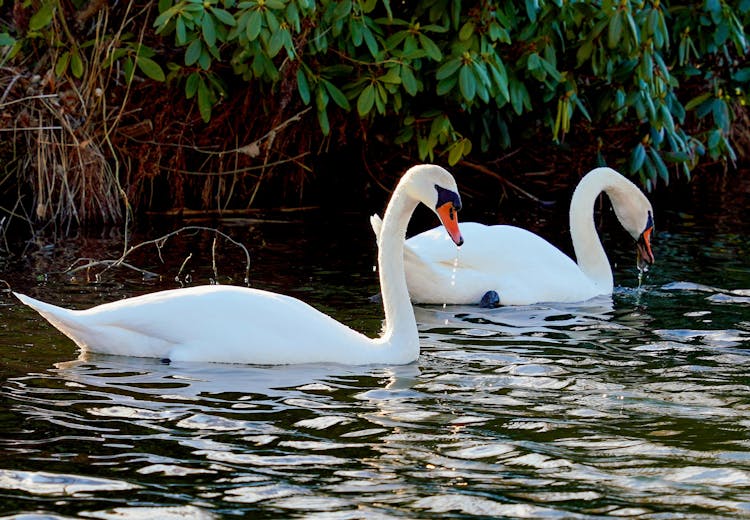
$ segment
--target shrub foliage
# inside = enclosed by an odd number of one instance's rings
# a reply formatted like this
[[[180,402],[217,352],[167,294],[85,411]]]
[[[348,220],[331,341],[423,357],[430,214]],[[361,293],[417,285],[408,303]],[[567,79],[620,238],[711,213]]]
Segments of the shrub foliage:
[[[526,0],[522,2],[439,0],[396,2],[389,0],[159,0],[157,10],[132,0],[116,9],[99,0],[17,0],[0,30],[0,57],[4,65],[34,62],[59,79],[81,84],[93,66],[117,75],[122,86],[137,81],[161,82],[163,91],[176,91],[193,105],[206,125],[225,115],[244,82],[251,86],[257,102],[255,117],[273,120],[269,111],[289,117],[307,105],[317,124],[306,131],[329,136],[335,119],[350,140],[377,124],[388,146],[401,147],[420,159],[455,164],[467,157],[493,157],[531,137],[561,144],[585,127],[600,140],[589,148],[598,162],[607,162],[636,177],[648,189],[675,176],[687,176],[703,159],[731,163],[737,160],[737,121],[746,117],[750,72],[746,26],[750,18],[750,0],[706,0],[702,2],[647,0]],[[616,134],[621,145],[611,150],[605,141]],[[117,16],[130,24],[102,23]],[[79,24],[65,23],[75,12]]]

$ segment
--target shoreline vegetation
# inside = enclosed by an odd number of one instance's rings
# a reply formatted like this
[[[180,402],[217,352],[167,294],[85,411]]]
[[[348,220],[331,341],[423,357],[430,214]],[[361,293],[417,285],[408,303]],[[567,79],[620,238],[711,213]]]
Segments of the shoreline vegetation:
[[[481,198],[487,183],[520,197],[545,198],[529,186],[572,184],[590,168],[607,163],[649,191],[690,180],[695,171],[728,172],[747,162],[750,139],[748,40],[745,28],[750,20],[750,2],[603,1],[598,3],[533,0],[501,6],[493,2],[419,1],[408,5],[386,1],[280,0],[180,0],[105,2],[98,0],[0,1],[0,230],[21,222],[33,229],[51,227],[63,235],[78,225],[119,224],[143,214],[246,214],[262,208],[292,208],[325,204],[332,193],[368,186],[390,190],[403,169],[417,162],[437,162],[454,171],[462,189]]]

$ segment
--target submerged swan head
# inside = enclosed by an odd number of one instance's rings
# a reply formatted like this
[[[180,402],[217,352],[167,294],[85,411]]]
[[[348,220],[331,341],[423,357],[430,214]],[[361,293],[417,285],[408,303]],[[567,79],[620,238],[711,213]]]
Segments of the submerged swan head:
[[[459,246],[463,244],[463,239],[459,230],[457,217],[456,213],[461,209],[462,205],[455,180],[449,172],[440,166],[431,164],[422,164],[410,168],[403,177],[400,184],[404,185],[409,196],[421,202],[434,211],[437,215],[453,241]]]

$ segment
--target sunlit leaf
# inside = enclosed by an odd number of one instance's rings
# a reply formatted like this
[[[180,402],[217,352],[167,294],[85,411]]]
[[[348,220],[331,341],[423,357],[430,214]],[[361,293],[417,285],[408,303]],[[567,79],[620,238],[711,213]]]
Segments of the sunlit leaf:
[[[467,40],[474,34],[475,30],[475,24],[470,20],[464,24],[459,32],[459,39],[463,41]]]
[[[463,155],[463,147],[460,141],[453,144],[449,149],[448,162],[450,166],[453,166],[459,162]]]
[[[71,51],[70,67],[72,74],[77,78],[82,78],[84,70],[84,65],[81,56],[77,50],[76,50],[72,52]]]
[[[713,95],[710,93],[703,93],[691,99],[685,106],[685,111],[689,111],[694,109],[710,98]]]
[[[70,60],[70,52],[67,51],[61,54],[56,63],[55,68],[55,74],[58,78],[63,76],[67,70]]]
[[[29,30],[38,31],[46,27],[51,23],[54,13],[54,7],[56,3],[47,1],[49,2],[43,2],[40,8],[29,20],[28,24]]]

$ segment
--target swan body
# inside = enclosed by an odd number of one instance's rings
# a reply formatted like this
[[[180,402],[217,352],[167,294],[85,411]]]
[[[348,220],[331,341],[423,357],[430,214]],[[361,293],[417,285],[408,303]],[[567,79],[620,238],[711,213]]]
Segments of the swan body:
[[[463,243],[455,213],[461,205],[454,179],[445,169],[434,165],[418,165],[407,171],[395,189],[385,213],[378,259],[385,318],[384,332],[380,338],[373,339],[353,330],[300,300],[284,295],[256,289],[231,286],[202,286],[162,291],[104,304],[85,310],[70,310],[39,301],[22,294],[14,293],[22,302],[34,309],[85,351],[119,355],[162,358],[179,361],[267,364],[285,364],[331,362],[354,365],[371,364],[408,364],[419,356],[418,332],[406,285],[403,246],[408,222],[417,204],[421,201],[435,210],[455,243]]]
[[[646,270],[653,261],[650,240],[653,227],[653,210],[648,200],[634,184],[611,168],[596,168],[583,177],[575,191],[570,205],[570,228],[577,262],[536,234],[514,226],[502,225],[489,226],[477,223],[462,223],[462,233],[468,243],[456,253],[436,228],[408,239],[405,246],[405,265],[408,289],[413,302],[439,304],[478,304],[488,291],[496,291],[500,305],[525,305],[543,302],[581,302],[600,295],[611,295],[614,286],[611,268],[595,228],[593,217],[594,203],[601,192],[607,193],[620,222],[636,241],[639,269]],[[383,222],[375,214],[371,219],[373,229],[378,237]]]

